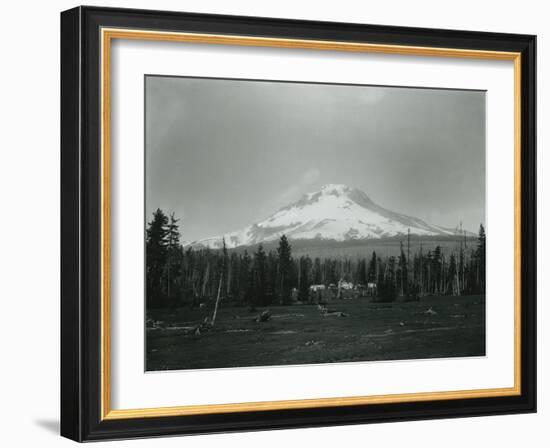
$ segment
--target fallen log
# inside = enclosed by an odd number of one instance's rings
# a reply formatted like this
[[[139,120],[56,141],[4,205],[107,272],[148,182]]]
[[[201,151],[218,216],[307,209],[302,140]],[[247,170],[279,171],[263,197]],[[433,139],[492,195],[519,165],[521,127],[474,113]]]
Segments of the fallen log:
[[[348,315],[347,313],[340,311],[338,311],[333,309],[329,309],[326,307],[318,304],[318,308],[321,313],[323,317],[331,316],[340,317],[347,317]]]
[[[348,314],[344,312],[338,311],[331,311],[329,312],[323,313],[323,317],[335,316],[336,317],[348,317]]]
[[[266,310],[261,313],[257,315],[254,319],[255,322],[266,322],[271,319],[271,314],[269,310]]]

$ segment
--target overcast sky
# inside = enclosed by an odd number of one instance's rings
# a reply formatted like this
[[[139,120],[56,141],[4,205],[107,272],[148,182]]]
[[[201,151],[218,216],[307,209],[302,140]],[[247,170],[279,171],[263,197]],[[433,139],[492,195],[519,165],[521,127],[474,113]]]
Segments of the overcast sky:
[[[159,207],[182,218],[182,239],[189,241],[234,231],[265,218],[278,209],[327,183],[340,183],[361,189],[381,206],[426,220],[430,223],[454,228],[461,220],[466,229],[477,231],[480,223],[485,223],[485,92],[473,91],[248,81],[147,76],[146,81],[146,211],[149,222],[152,212]]]

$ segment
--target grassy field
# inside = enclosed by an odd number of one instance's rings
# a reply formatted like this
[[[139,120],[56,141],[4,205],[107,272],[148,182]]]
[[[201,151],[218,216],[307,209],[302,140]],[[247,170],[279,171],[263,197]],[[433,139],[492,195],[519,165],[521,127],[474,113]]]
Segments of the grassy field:
[[[190,329],[211,314],[211,310],[182,308],[174,310],[149,310],[148,315],[155,323],[147,328],[146,353],[147,370],[191,369],[365,361],[474,356],[485,355],[485,301],[483,296],[442,297],[433,296],[423,298],[416,302],[372,303],[365,299],[343,300],[330,303],[329,308],[346,313],[345,317],[323,316],[315,305],[269,306],[272,317],[268,322],[255,322],[254,318],[263,308],[251,313],[241,307],[220,306],[215,328],[196,336]]]

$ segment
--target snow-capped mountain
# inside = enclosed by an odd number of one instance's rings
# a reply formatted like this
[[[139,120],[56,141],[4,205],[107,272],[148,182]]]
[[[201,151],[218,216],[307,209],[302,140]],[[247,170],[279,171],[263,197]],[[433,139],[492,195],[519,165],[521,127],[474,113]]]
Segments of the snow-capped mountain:
[[[216,249],[222,248],[222,240],[224,236],[227,248],[233,248],[277,241],[284,233],[290,240],[325,240],[342,241],[376,239],[406,235],[409,229],[411,234],[425,236],[447,236],[456,234],[454,230],[429,224],[417,218],[393,212],[374,203],[363,191],[339,184],[330,184],[322,187],[320,191],[305,194],[300,200],[282,208],[266,219],[238,231],[192,242],[188,246],[197,247],[208,247]]]

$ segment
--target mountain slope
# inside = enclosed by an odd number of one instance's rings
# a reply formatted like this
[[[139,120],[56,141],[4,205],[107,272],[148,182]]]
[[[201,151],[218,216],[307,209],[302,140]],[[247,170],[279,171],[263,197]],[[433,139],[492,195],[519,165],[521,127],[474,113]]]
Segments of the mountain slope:
[[[310,240],[314,239],[344,241],[384,238],[407,234],[409,228],[411,234],[425,236],[434,236],[455,235],[453,230],[429,224],[417,218],[393,212],[377,205],[362,191],[338,184],[330,184],[322,187],[320,191],[306,194],[298,201],[282,208],[266,219],[238,231],[193,242],[188,245],[195,247],[221,248],[223,236],[229,249],[278,240],[284,233],[290,240]]]

